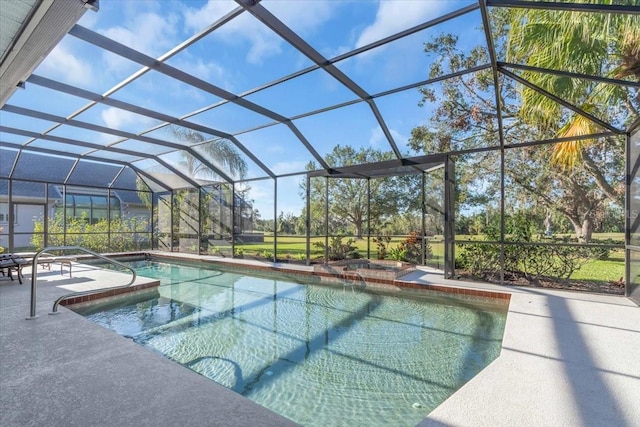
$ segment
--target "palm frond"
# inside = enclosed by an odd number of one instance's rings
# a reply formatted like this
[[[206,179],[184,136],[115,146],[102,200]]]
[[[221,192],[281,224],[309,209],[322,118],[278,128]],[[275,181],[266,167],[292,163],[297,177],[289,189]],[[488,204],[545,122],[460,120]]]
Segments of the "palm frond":
[[[567,141],[559,143],[554,146],[550,162],[554,165],[567,170],[573,169],[582,159],[583,150],[588,146],[596,143],[596,139],[581,139],[579,140]],[[593,122],[585,117],[580,115],[576,115],[559,130],[559,137],[575,137],[591,135],[600,130],[598,126]],[[593,107],[585,106],[584,110],[593,110]]]
[[[192,147],[196,151],[211,164],[235,178],[241,179],[246,177],[248,167],[246,162],[234,145],[228,140],[221,138],[208,139],[200,133],[190,129],[176,126],[171,126],[169,129],[177,141]],[[195,177],[199,176],[208,177],[217,176],[217,173],[208,166],[186,151],[183,151],[180,164],[190,176]]]

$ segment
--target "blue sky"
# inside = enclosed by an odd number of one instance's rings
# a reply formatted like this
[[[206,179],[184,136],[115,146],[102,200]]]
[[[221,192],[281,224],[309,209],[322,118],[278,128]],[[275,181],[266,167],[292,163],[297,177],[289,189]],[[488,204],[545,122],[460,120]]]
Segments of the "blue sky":
[[[475,2],[471,1],[427,0],[350,1],[328,0],[263,0],[261,4],[297,33],[326,58],[331,58]],[[247,12],[169,59],[167,63],[234,94],[240,94],[312,65],[311,61],[276,35]],[[159,58],[236,7],[234,1],[118,0],[101,0],[99,12],[87,12],[78,24],[155,58]],[[367,92],[373,94],[426,79],[430,60],[421,48],[429,38],[444,32],[457,32],[462,44],[470,47],[482,42],[480,14],[476,11],[450,22],[340,62],[335,65]],[[273,122],[270,118],[228,103],[220,107],[189,117],[190,121],[232,134],[276,174],[299,172],[313,158],[290,129],[281,124],[250,132],[245,131]],[[66,36],[35,71],[37,75],[60,81],[95,93],[106,94],[122,81],[140,70],[140,65],[97,48],[72,36]],[[341,109],[296,120],[294,124],[323,157],[337,144],[391,150],[369,106],[361,102]],[[356,99],[355,95],[323,70],[316,70],[302,77],[248,96],[248,100],[288,117]],[[221,99],[152,70],[138,78],[124,89],[114,92],[114,98],[177,117],[187,116],[218,103]],[[416,89],[376,100],[394,139],[401,151],[406,152],[411,129],[427,121],[431,113],[429,107],[418,108],[420,97]],[[30,84],[26,91],[17,91],[9,103],[68,117],[87,105],[86,100],[52,92]],[[105,105],[98,105],[76,115],[75,119],[140,134],[157,125],[158,121]],[[138,148],[147,153],[161,154],[165,150],[134,141],[118,143],[117,137],[61,125],[50,134],[129,149]],[[285,178],[278,182],[278,210],[298,214],[302,206],[298,193],[299,178]],[[264,218],[272,217],[273,205],[261,201],[273,196],[273,181],[251,181],[251,195]],[[39,132],[47,131],[53,123],[30,119],[27,128]],[[249,179],[265,176],[264,172],[247,157]],[[159,129],[147,135],[166,140],[174,138],[166,129]],[[9,126],[25,119],[3,112],[3,122]],[[33,143],[78,152],[76,148],[47,141]],[[162,158],[171,163],[179,160],[174,153]],[[21,142],[25,140],[10,135],[7,142]]]

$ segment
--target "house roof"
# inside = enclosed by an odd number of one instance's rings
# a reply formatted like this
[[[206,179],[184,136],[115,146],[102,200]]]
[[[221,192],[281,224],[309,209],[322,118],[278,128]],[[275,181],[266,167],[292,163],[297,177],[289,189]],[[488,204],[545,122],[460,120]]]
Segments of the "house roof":
[[[141,190],[145,190],[146,186],[137,180],[138,175],[130,168],[126,166],[86,160],[76,160],[60,156],[49,156],[28,151],[22,151],[19,156],[13,155],[3,156],[3,166],[0,170],[0,177],[8,178],[10,173],[12,178],[18,180],[47,182],[54,184],[63,184],[102,188],[108,188],[137,191],[140,184]]]
[[[69,191],[73,192],[74,187],[79,188],[84,192],[105,195],[105,188],[109,188],[122,202],[132,204],[143,204],[138,194],[138,190],[147,190],[146,186],[138,179],[138,175],[129,167],[122,165],[116,165],[85,161],[75,161],[71,159],[56,156],[52,157],[24,151],[18,156],[12,183],[12,190],[14,197],[45,198],[45,183],[49,184],[49,198],[63,199],[59,189],[65,184],[69,186]],[[8,175],[0,174],[0,195],[8,194],[8,180],[4,179]],[[16,162],[16,155],[11,159]]]
[[[14,198],[22,197],[32,199],[45,199],[46,184],[38,182],[20,181],[12,181],[12,193]],[[7,198],[8,190],[8,180],[0,179],[0,198]],[[62,197],[56,186],[52,185],[49,185],[49,198],[60,200]]]

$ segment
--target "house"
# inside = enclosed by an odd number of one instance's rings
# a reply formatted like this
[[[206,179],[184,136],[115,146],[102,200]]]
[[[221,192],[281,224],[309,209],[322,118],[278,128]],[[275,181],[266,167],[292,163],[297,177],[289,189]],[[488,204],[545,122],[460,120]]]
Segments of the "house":
[[[24,161],[30,163],[25,172],[14,173],[11,180],[0,178],[0,247],[13,251],[30,250],[34,249],[32,242],[34,234],[43,233],[44,221],[50,221],[57,215],[64,215],[68,218],[84,218],[92,224],[109,217],[127,220],[135,218],[144,219],[150,224],[151,211],[140,197],[140,193],[137,189],[137,175],[131,169],[92,162],[80,166],[80,161],[73,169],[69,169],[69,159],[54,159],[31,154],[23,153],[16,161]],[[41,172],[46,169],[46,175],[52,180],[47,183],[32,180],[31,174]],[[96,186],[79,185],[78,178],[86,182],[87,178]],[[77,178],[76,173],[81,173],[83,177]],[[113,188],[108,188],[111,182]]]

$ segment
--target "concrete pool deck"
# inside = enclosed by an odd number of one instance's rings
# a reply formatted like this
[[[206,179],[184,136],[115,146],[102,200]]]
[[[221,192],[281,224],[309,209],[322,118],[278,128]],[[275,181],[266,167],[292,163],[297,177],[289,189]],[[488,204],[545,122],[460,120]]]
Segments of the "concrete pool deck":
[[[68,286],[102,286],[106,283],[126,283],[128,276],[74,263],[72,279],[56,270],[38,270],[37,319],[29,320],[30,272],[25,268],[25,285],[0,276],[0,423],[3,427],[32,425],[137,426],[209,425],[222,426],[286,426],[294,423],[209,380],[62,307],[60,316],[48,316],[54,299],[68,292]],[[640,419],[640,308],[624,297],[530,288],[521,288],[445,280],[427,269],[417,271],[402,279],[419,284],[435,284],[510,293],[511,297],[501,354],[497,359],[426,417],[419,426],[639,426]],[[275,264],[257,261],[223,259],[224,262],[267,268]],[[293,272],[308,272],[309,267],[281,263],[276,267]]]

